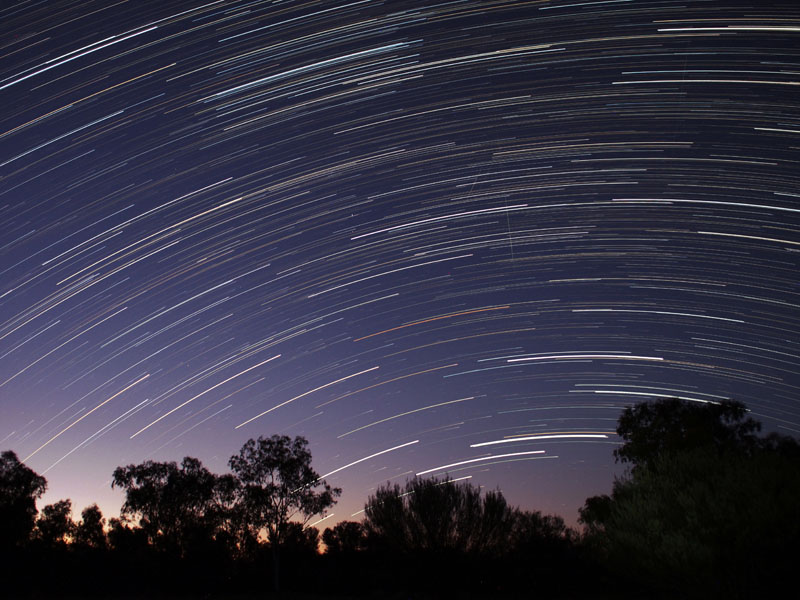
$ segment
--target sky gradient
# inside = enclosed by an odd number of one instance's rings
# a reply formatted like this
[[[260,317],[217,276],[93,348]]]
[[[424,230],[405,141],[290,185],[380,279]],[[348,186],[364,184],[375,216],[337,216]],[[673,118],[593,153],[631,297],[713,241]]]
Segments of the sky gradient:
[[[502,491],[513,504],[562,514],[571,524],[586,496],[609,491],[614,474],[615,421],[623,408],[635,402],[671,395],[702,403],[730,398],[745,402],[770,431],[799,433],[800,339],[800,10],[796,2],[629,1],[273,2],[19,2],[0,12],[0,449],[10,449],[51,483],[45,502],[70,497],[77,510],[97,500],[108,516],[116,515],[123,495],[110,489],[110,474],[118,465],[195,456],[217,473],[248,438],[277,433],[308,437],[316,470],[345,492],[328,521],[357,518],[366,498],[379,484],[444,473]]]

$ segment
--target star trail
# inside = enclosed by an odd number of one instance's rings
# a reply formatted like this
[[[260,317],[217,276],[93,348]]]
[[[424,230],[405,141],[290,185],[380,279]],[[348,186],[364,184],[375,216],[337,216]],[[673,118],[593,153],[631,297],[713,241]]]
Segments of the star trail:
[[[116,515],[123,495],[109,487],[115,466],[193,456],[218,473],[248,438],[277,433],[308,437],[316,470],[345,491],[329,522],[358,517],[368,494],[388,481],[445,474],[503,492],[511,503],[574,518],[585,497],[611,489],[616,418],[631,403],[668,396],[699,402],[744,401],[768,430],[800,434],[800,9],[796,2],[749,3],[663,0],[561,1],[462,0],[433,3],[397,1],[51,1],[17,2],[0,11],[0,447],[13,450],[51,483],[45,502],[71,497],[77,510],[97,500],[108,517]]]

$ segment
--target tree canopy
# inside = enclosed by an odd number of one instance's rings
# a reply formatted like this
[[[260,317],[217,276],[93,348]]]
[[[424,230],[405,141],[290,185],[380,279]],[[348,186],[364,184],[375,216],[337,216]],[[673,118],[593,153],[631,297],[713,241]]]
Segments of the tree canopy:
[[[269,438],[260,437],[256,440],[249,439],[237,454],[230,459],[229,464],[241,486],[239,491],[242,504],[248,515],[248,521],[258,530],[265,529],[269,543],[280,545],[288,523],[298,517],[303,524],[316,514],[321,515],[334,504],[341,492],[340,488],[333,488],[320,478],[311,465],[312,458],[306,438],[273,435]]]
[[[72,506],[71,500],[67,499],[43,507],[36,522],[36,538],[47,546],[52,547],[64,545],[75,532],[75,524],[71,518]]]
[[[365,534],[364,527],[361,523],[352,521],[343,521],[330,528],[326,528],[322,535],[322,539],[326,547],[326,553],[333,554],[351,554],[365,549]]]
[[[107,540],[105,530],[105,520],[97,504],[93,504],[83,509],[81,516],[81,521],[76,525],[75,534],[75,543],[81,547],[97,549],[104,549],[107,545]]]
[[[210,540],[223,524],[226,506],[232,501],[235,485],[230,476],[218,476],[207,470],[197,458],[185,457],[180,466],[173,462],[161,462],[147,461],[141,464],[117,468],[113,473],[112,487],[121,487],[127,493],[120,514],[129,518],[135,518],[148,537],[150,543],[157,547],[178,549],[180,553],[188,551],[201,540]]]
[[[34,526],[37,513],[36,500],[42,496],[47,488],[47,481],[28,467],[21,463],[15,453],[9,450],[3,452],[0,456],[0,549],[12,547],[27,540]]]
[[[311,465],[312,458],[306,438],[274,435],[268,438],[249,439],[237,454],[230,458],[229,464],[239,483],[237,505],[244,516],[244,521],[256,538],[261,530],[265,531],[273,553],[274,575],[274,588],[279,588],[279,550],[289,533],[291,521],[295,520],[304,525],[316,514],[321,515],[336,502],[336,498],[341,494],[341,489],[333,488],[320,478]]]
[[[673,597],[753,597],[778,588],[775,582],[787,580],[794,568],[791,559],[800,540],[797,500],[800,495],[800,446],[791,438],[774,434],[762,439],[755,435],[761,425],[747,416],[747,410],[741,403],[699,404],[669,399],[629,407],[620,417],[618,432],[626,442],[616,451],[618,459],[635,464],[633,470],[615,482],[611,496],[589,497],[581,510],[581,520],[586,526],[586,542],[617,576]]]
[[[652,465],[662,454],[704,447],[719,451],[734,450],[743,451],[753,449],[757,443],[757,433],[761,427],[760,423],[747,416],[748,411],[744,404],[732,401],[700,403],[673,398],[669,398],[651,402],[645,402],[625,409],[618,420],[617,433],[625,442],[613,452],[617,461],[633,463],[634,468],[643,465]]]

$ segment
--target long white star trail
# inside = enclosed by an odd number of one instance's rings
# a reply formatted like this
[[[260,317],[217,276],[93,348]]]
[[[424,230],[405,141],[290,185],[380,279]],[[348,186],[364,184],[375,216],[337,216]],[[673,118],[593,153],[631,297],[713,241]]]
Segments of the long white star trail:
[[[359,514],[368,495],[385,482],[446,473],[504,493],[512,504],[562,515],[572,524],[586,496],[607,492],[621,468],[613,462],[616,418],[630,404],[671,395],[696,402],[743,401],[769,431],[800,432],[800,6],[795,2],[658,1],[606,2],[471,0],[448,2],[169,0],[145,3],[51,1],[0,8],[0,440],[50,481],[45,503],[70,497],[77,509],[97,501],[107,516],[117,515],[123,496],[107,484],[115,466],[195,456],[219,474],[248,438],[277,433],[308,438],[316,470],[344,491],[334,519]],[[474,458],[483,445],[506,450]]]

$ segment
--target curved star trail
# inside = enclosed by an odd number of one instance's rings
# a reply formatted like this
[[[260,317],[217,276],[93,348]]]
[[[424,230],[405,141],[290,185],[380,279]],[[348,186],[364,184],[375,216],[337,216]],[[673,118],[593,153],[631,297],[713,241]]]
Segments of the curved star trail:
[[[276,433],[308,437],[317,470],[345,492],[330,522],[358,516],[367,495],[384,482],[445,473],[503,491],[512,503],[562,514],[572,523],[585,496],[610,490],[618,412],[631,403],[670,395],[704,403],[729,398],[744,401],[769,430],[800,433],[800,10],[795,2],[612,1],[280,2],[219,0],[215,2],[19,2],[0,11],[0,446],[13,449],[51,482],[46,502],[70,496],[78,509],[96,500],[112,516],[122,500],[108,480],[118,464],[196,456],[217,473],[248,438]]]

